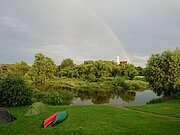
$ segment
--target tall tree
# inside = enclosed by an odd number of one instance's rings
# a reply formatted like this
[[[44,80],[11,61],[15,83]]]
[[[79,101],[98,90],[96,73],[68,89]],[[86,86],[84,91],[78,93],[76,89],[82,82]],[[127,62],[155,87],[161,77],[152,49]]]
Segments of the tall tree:
[[[144,70],[141,66],[137,66],[139,67],[136,67],[137,72],[138,70],[138,75],[141,76],[145,75],[144,74]]]
[[[60,69],[69,68],[71,68],[75,66],[75,65],[72,59],[68,58],[66,59],[64,59],[61,64],[60,67]]]
[[[35,56],[35,60],[29,73],[29,74],[31,78],[35,83],[36,84],[44,84],[46,81],[54,76],[56,70],[56,66],[54,62],[51,58],[47,57],[41,53],[37,53]]]
[[[51,58],[47,57],[46,56],[45,67],[45,72],[46,78],[50,78],[49,79],[53,77],[55,75],[56,71],[56,66],[54,62]]]
[[[166,97],[170,97],[176,94],[176,92],[180,92],[180,91],[177,91],[177,85],[179,88],[180,84],[180,50],[178,47],[176,50],[172,51],[169,50],[165,51],[161,54],[153,54],[149,60],[148,61],[145,72],[146,78],[149,82],[153,90],[159,95],[163,95]],[[176,91],[175,89],[176,86]]]

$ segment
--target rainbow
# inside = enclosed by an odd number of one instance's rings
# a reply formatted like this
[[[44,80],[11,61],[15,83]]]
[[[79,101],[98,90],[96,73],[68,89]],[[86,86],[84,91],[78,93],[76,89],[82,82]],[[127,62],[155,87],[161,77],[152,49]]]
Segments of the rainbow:
[[[118,37],[112,29],[99,15],[91,8],[82,0],[80,0],[80,3],[84,6],[86,6],[90,13],[94,15],[104,26],[108,32],[112,35],[113,38],[120,47],[120,48],[128,62],[131,63],[131,60],[125,48],[121,42],[120,41]]]

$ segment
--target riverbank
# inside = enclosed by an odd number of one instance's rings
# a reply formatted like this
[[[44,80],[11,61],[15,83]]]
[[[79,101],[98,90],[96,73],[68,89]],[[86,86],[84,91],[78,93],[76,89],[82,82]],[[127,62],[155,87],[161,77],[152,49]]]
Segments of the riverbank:
[[[150,135],[178,135],[180,131],[179,126],[180,128],[180,122],[179,120],[163,118],[163,117],[149,115],[128,110],[122,108],[118,108],[114,106],[94,105],[96,106],[49,106],[48,111],[39,115],[28,117],[26,117],[23,115],[27,107],[22,107],[10,108],[9,111],[18,119],[12,123],[6,124],[0,124],[0,130],[2,135],[6,135],[10,134],[17,135],[22,135],[26,134],[33,135],[46,134],[51,135],[49,134],[76,135],[108,135],[145,135],[143,134]],[[54,127],[48,127],[44,130],[41,126],[42,121],[48,116],[53,113],[57,111],[64,111],[64,110],[68,112],[68,118],[62,123]],[[176,102],[172,102],[167,107],[170,111],[174,110],[173,104],[179,105],[180,101]],[[161,105],[163,110],[163,105],[159,104],[159,110],[161,110]],[[180,112],[176,112],[179,114]]]
[[[149,83],[141,80],[127,80],[123,78],[115,78],[111,77],[107,78],[97,78],[92,81],[88,80],[84,79],[86,80],[75,78],[70,78],[62,77],[58,78],[58,77],[53,79],[49,82],[46,83],[48,84],[39,87],[39,89],[44,91],[53,90],[67,89],[68,90],[96,90],[107,91],[115,89],[122,90],[145,90],[149,88]]]
[[[38,94],[33,94],[36,96],[33,98],[37,100],[35,101],[47,102],[44,100],[48,99],[49,96],[45,96],[50,92],[54,92],[63,91],[64,95],[68,95],[64,92],[70,91],[74,96],[73,104],[77,105],[80,104],[85,104],[83,105],[92,104],[107,104],[113,102],[117,102],[114,104],[118,104],[121,102],[129,103],[134,101],[136,99],[135,103],[137,102],[138,106],[140,104],[144,104],[155,98],[157,98],[154,93],[150,92],[148,97],[144,99],[142,95],[142,99],[136,98],[138,99],[135,98],[137,93],[141,95],[141,94],[137,92],[148,93],[149,92],[143,92],[148,89],[149,86],[147,82],[140,80],[127,80],[123,78],[119,77],[120,78],[97,78],[93,81],[80,79],[78,78],[70,78],[62,77],[60,78],[55,78],[50,81],[45,85],[37,87],[39,89]],[[64,104],[58,104],[61,105],[66,105]],[[143,95],[147,96],[147,94]],[[64,98],[65,100],[68,98]],[[46,97],[48,98],[43,98]]]
[[[136,110],[141,111],[153,113],[158,114],[172,116],[180,118],[180,100],[169,100],[167,101],[163,102],[165,103],[150,104],[139,106],[131,106],[127,107],[127,108]]]

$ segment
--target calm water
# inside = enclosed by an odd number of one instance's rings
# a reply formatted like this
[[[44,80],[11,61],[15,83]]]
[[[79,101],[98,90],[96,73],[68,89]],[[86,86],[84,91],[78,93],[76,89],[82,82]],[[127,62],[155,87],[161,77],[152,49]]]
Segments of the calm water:
[[[152,90],[138,91],[137,92],[133,91],[127,91],[123,90],[125,91],[110,91],[106,92],[100,91],[101,92],[97,91],[92,92],[86,91],[79,91],[77,92],[78,96],[72,101],[72,105],[85,105],[102,104],[110,104],[115,105],[128,106],[143,105],[150,101],[151,100],[157,98],[159,98]]]

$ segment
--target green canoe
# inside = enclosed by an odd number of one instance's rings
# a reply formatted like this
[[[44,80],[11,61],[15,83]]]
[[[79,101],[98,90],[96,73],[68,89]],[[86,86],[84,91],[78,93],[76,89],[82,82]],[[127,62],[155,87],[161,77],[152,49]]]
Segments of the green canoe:
[[[56,116],[55,120],[53,121],[52,126],[54,126],[60,123],[65,120],[67,116],[67,112],[65,111],[61,111],[63,112],[59,112]]]

